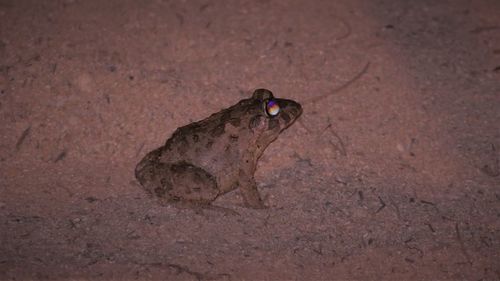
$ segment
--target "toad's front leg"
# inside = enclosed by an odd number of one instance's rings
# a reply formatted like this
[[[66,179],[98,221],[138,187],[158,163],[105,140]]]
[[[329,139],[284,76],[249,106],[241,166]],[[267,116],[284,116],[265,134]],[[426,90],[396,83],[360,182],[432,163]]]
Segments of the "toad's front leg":
[[[239,174],[239,186],[241,194],[243,198],[243,202],[245,206],[257,209],[261,209],[266,208],[261,198],[255,181],[253,177],[253,171],[249,172],[244,170],[245,169],[240,169]]]

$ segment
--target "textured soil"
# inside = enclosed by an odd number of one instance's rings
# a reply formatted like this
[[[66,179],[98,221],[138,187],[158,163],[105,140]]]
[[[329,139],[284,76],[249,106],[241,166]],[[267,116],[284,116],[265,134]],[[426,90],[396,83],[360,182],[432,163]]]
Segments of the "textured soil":
[[[412,1],[385,0],[369,1],[176,1],[146,0],[0,1],[0,280],[206,280],[431,279],[500,280],[500,2],[496,0]],[[145,153],[163,144],[177,127],[199,120],[250,95],[255,88],[270,88],[278,96],[302,103],[305,113],[268,148],[259,162],[256,179],[268,209],[260,210],[243,208],[238,190],[216,200],[215,205],[236,211],[196,210],[157,205],[138,185],[132,170]]]

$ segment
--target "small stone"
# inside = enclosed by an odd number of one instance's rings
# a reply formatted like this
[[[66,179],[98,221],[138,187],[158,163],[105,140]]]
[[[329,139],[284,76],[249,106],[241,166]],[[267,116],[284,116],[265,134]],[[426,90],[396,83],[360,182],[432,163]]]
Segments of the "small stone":
[[[397,150],[401,152],[404,152],[405,150],[404,146],[402,145],[404,144],[398,143],[396,146]]]

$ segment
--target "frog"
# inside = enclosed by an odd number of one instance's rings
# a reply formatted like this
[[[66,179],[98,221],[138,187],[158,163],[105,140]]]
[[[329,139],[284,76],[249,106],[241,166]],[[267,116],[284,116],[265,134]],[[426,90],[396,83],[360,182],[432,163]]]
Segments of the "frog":
[[[301,104],[293,100],[276,98],[269,89],[256,89],[251,96],[202,120],[177,128],[164,145],[147,153],[137,165],[135,169],[135,175],[140,184],[146,192],[157,199],[161,204],[178,203],[185,203],[195,206],[209,206],[220,196],[239,188],[244,207],[259,209],[266,208],[258,190],[254,175],[258,161],[266,148],[303,113]]]

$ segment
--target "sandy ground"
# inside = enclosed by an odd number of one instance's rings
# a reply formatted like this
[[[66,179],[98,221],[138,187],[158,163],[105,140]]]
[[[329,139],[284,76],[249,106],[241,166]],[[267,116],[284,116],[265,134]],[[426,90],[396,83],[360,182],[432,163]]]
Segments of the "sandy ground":
[[[276,280],[407,279],[500,280],[500,1],[406,1],[390,0],[368,1],[173,1],[151,0],[72,1],[0,0],[0,280]],[[209,210],[201,211],[159,206],[140,189],[132,171],[144,153],[161,145],[177,127],[205,117],[240,100],[259,87],[270,88],[277,96],[301,101],[305,113],[267,149],[259,164],[256,177],[269,209],[257,210],[243,208],[238,190],[217,200],[214,204],[235,210],[239,215]]]

